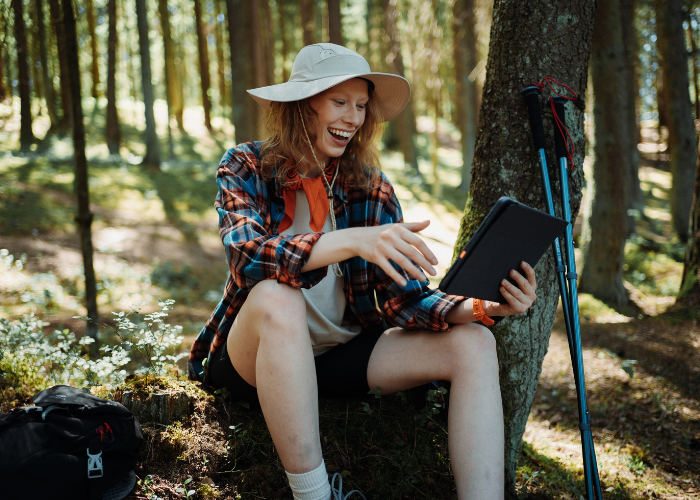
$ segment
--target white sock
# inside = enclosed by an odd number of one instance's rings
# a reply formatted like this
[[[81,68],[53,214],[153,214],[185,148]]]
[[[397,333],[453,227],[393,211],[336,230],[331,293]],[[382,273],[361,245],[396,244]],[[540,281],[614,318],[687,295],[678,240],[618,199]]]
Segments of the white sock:
[[[328,476],[325,465],[325,461],[322,461],[321,465],[317,468],[311,471],[299,474],[292,474],[285,471],[295,500],[330,500],[331,492]]]

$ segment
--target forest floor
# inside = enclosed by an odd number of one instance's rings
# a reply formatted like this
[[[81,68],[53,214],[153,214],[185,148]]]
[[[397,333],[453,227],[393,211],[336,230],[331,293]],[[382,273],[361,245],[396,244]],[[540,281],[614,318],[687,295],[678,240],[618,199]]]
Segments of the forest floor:
[[[584,367],[599,469],[605,498],[700,499],[700,328],[693,314],[672,309],[681,276],[683,248],[671,235],[668,201],[670,183],[665,146],[653,128],[645,128],[640,176],[646,199],[645,213],[637,218],[637,232],[626,245],[625,284],[635,305],[617,311],[583,293],[580,299]],[[110,311],[129,310],[136,302],[148,301],[145,311],[155,310],[158,299],[173,298],[177,301],[168,321],[183,326],[185,352],[219,300],[228,273],[216,227],[214,172],[233,132],[227,120],[214,119],[214,135],[201,128],[201,110],[187,109],[185,131],[174,131],[176,160],[165,160],[159,173],[139,166],[143,150],[138,108],[121,102],[124,140],[121,157],[110,157],[101,135],[103,112],[89,113],[94,103],[86,99],[86,118],[94,240],[101,320],[111,324]],[[0,316],[12,320],[31,312],[46,322],[45,333],[64,327],[81,334],[85,323],[73,317],[83,313],[82,261],[74,222],[72,145],[70,137],[47,139],[26,155],[18,154],[19,105],[0,104]],[[292,498],[261,415],[221,396],[199,395],[192,417],[164,428],[146,423],[147,450],[137,469],[141,483],[130,498],[185,498],[186,490],[195,489],[197,498]],[[424,391],[401,395],[321,404],[321,424],[324,453],[329,472],[342,472],[348,490],[359,487],[369,498],[455,498],[447,451],[445,414],[426,419]],[[566,334],[559,311],[525,433],[517,482],[522,499],[578,499],[584,494],[576,399]],[[441,122],[439,158],[442,193],[433,196],[431,189],[404,174],[400,155],[385,150],[382,165],[395,187],[407,221],[431,219],[431,226],[422,233],[440,261],[439,276],[450,262],[466,196],[458,189],[461,160],[454,128]],[[0,412],[27,401],[27,391],[1,389]],[[417,141],[423,158],[428,158],[430,122],[420,120]],[[166,138],[164,104],[159,101],[156,108],[160,138]],[[35,121],[34,133],[42,138],[49,126],[44,115]],[[420,162],[424,179],[433,179],[428,160]],[[163,140],[162,157],[167,158],[167,143]]]

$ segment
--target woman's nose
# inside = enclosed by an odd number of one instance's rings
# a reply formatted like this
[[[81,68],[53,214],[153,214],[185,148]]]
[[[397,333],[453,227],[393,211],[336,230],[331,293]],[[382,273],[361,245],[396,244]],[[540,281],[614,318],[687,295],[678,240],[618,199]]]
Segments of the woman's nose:
[[[349,124],[350,124],[354,127],[358,127],[361,123],[361,111],[360,111],[353,107],[347,111],[344,116],[344,120]]]

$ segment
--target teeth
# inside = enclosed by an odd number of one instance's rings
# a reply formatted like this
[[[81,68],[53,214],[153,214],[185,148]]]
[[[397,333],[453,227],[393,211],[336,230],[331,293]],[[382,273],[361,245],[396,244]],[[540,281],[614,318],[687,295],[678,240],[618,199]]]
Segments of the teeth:
[[[335,129],[329,128],[329,131],[337,135],[348,138],[352,136],[352,132],[347,132]]]

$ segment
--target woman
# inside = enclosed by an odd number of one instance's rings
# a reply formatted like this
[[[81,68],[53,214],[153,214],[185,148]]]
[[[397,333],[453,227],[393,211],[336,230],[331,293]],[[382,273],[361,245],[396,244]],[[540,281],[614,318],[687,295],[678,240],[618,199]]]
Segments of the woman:
[[[504,280],[501,291],[509,303],[502,304],[449,295],[429,288],[424,272],[435,276],[436,257],[415,233],[427,227],[430,222],[404,223],[392,186],[380,171],[377,146],[382,122],[393,118],[406,105],[411,89],[402,77],[372,72],[362,56],[341,46],[323,43],[304,47],[296,57],[289,83],[249,90],[255,100],[269,109],[266,122],[271,135],[266,141],[242,144],[226,153],[217,172],[220,230],[230,269],[225,295],[192,348],[189,373],[215,387],[225,387],[238,398],[258,400],[296,500],[344,498],[341,490],[330,487],[320,445],[317,397],[358,397],[379,386],[385,395],[441,379],[452,382],[448,426],[451,462],[459,499],[494,499],[503,497],[503,427],[495,340],[489,330],[474,321],[493,325],[493,318],[525,312],[535,299],[536,282],[533,269],[523,262],[522,273],[510,272],[519,288]]]

